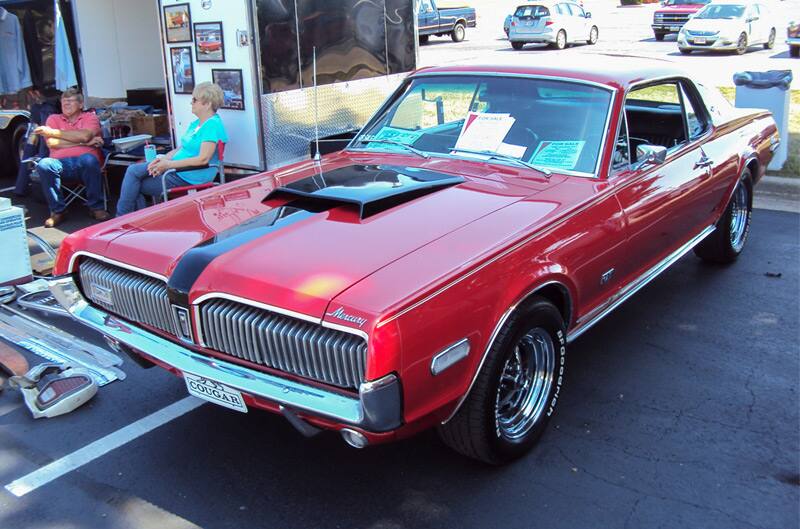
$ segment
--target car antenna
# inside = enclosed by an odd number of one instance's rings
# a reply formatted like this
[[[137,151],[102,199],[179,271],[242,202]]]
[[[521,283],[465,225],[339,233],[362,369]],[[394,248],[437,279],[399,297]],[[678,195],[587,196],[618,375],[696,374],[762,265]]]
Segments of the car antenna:
[[[319,142],[318,111],[318,92],[317,79],[316,56],[316,46],[314,46],[312,50],[313,85],[314,87],[314,115],[315,137],[315,142],[316,146],[314,160],[319,166],[321,157],[320,154]]]

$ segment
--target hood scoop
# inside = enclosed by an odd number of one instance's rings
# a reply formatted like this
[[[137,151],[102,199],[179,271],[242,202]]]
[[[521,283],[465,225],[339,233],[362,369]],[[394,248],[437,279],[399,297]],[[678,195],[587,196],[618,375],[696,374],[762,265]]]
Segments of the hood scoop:
[[[302,199],[303,203],[314,204],[322,208],[328,208],[340,205],[353,205],[359,208],[359,217],[363,219],[432,192],[464,182],[464,178],[423,169],[386,165],[353,165],[315,174],[274,189],[266,199],[281,197],[292,199]]]

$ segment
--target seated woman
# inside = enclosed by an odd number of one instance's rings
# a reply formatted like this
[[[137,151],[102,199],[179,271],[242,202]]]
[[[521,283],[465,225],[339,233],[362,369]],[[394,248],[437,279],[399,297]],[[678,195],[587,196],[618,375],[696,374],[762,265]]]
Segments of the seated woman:
[[[162,192],[162,174],[172,168],[178,171],[166,175],[166,188],[171,188],[189,185],[196,185],[210,182],[216,174],[217,169],[213,167],[193,170],[181,171],[182,168],[200,166],[218,162],[218,142],[227,143],[228,139],[221,118],[215,113],[223,103],[223,91],[218,85],[208,82],[197,84],[192,95],[192,112],[198,119],[192,122],[180,142],[180,147],[169,152],[166,156],[158,158],[150,162],[143,162],[129,166],[124,177],[116,210],[117,217],[146,206],[145,196],[159,196]]]

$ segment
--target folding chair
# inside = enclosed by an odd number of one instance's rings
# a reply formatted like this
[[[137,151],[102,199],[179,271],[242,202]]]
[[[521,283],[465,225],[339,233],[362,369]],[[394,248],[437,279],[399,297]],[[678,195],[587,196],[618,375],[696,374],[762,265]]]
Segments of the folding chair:
[[[207,183],[183,186],[175,187],[168,189],[166,186],[167,175],[177,173],[177,169],[171,169],[163,173],[161,178],[162,190],[162,198],[165,202],[172,198],[194,193],[218,185],[225,183],[224,162],[223,164],[225,146],[224,142],[218,140],[217,147],[218,161],[211,164],[181,168],[180,171],[186,171],[210,168],[215,167],[217,172],[213,180]],[[216,181],[219,177],[219,182]]]

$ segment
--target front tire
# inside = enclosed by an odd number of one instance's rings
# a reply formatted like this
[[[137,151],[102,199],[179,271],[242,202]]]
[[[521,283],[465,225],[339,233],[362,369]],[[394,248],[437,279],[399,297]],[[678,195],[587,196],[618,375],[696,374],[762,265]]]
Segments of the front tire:
[[[452,41],[456,42],[460,42],[464,40],[465,36],[465,26],[461,23],[456,23],[451,33],[451,37]]]
[[[716,230],[699,244],[695,249],[695,254],[704,261],[721,264],[728,264],[734,262],[742,252],[749,234],[752,212],[753,183],[750,171],[746,169],[741,176],[723,215],[717,224]]]
[[[654,36],[656,41],[663,41],[665,37],[665,33],[659,32],[654,32]]]
[[[679,48],[680,53],[686,55],[688,55],[692,53],[692,51],[691,49],[683,48]]]
[[[747,52],[748,45],[746,33],[742,33],[738,39],[737,44],[736,52],[738,55],[742,55]]]
[[[776,34],[776,29],[772,28],[769,35],[768,40],[764,45],[764,49],[773,49],[775,44]]]
[[[518,42],[514,41],[516,42],[511,42],[511,45],[514,50],[521,50],[523,47],[525,43],[523,42]]]
[[[597,27],[596,26],[592,26],[587,42],[589,45],[593,45],[597,43],[599,35],[599,31]]]
[[[504,464],[525,455],[538,441],[553,413],[562,389],[566,356],[566,327],[558,310],[552,303],[536,296],[510,317],[496,337],[468,396],[454,417],[437,429],[444,443],[465,456],[493,465]]]

